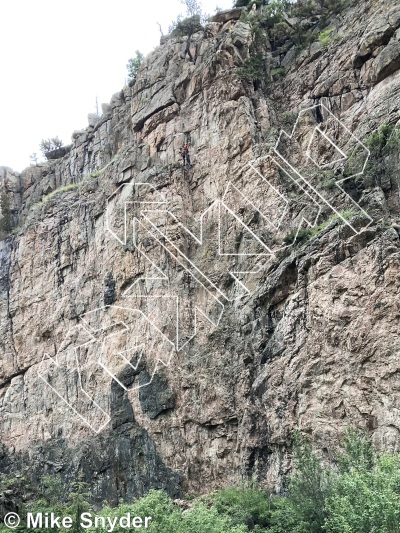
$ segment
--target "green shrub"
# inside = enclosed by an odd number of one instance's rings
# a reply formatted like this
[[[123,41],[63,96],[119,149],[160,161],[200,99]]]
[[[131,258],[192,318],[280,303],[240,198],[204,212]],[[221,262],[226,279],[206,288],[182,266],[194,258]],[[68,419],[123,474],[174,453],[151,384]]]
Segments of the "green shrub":
[[[164,532],[169,533],[172,531],[176,531],[180,533],[247,533],[248,529],[245,524],[234,525],[229,517],[223,515],[219,515],[216,509],[212,507],[208,508],[204,504],[200,503],[191,509],[182,514],[177,528]],[[161,531],[158,529],[153,531],[157,532]]]
[[[369,470],[373,467],[374,461],[374,453],[371,441],[363,435],[353,429],[348,429],[343,440],[344,452],[338,455],[337,462],[339,472],[344,473],[348,473],[354,470],[363,469]]]
[[[53,506],[60,504],[62,502],[64,494],[64,489],[62,481],[60,475],[55,475],[51,476],[49,475],[45,475],[42,480],[43,486],[43,497],[47,504]]]
[[[238,75],[243,79],[255,82],[259,84],[265,79],[267,71],[266,55],[266,51],[268,43],[268,38],[266,28],[272,26],[275,19],[279,20],[280,7],[278,7],[281,3],[275,0],[269,7],[268,5],[265,12],[261,15],[252,12],[244,16],[244,20],[250,24],[252,40],[249,49],[249,56],[245,61],[243,67],[238,69]]]
[[[336,182],[337,178],[332,170],[328,169],[324,169],[326,170],[319,170],[318,175],[319,178],[318,183],[319,187],[323,189],[333,190],[336,186]]]
[[[113,157],[106,165],[99,169],[89,174],[89,177],[94,178],[96,178],[103,174],[107,168],[119,159],[119,156],[115,155]]]
[[[337,467],[325,468],[306,442],[296,435],[294,440],[295,472],[290,479],[288,493],[285,498],[274,498],[271,515],[271,527],[265,531],[269,533],[374,533],[398,533],[400,512],[400,456],[374,455],[370,441],[354,431],[349,431],[344,440],[344,452],[336,458]]]
[[[293,17],[297,17],[302,19],[306,18],[310,18],[316,15],[318,11],[318,6],[315,1],[311,0],[306,0],[304,1],[296,2],[293,6],[291,10],[291,14]]]
[[[366,137],[363,142],[370,152],[368,160],[363,173],[356,178],[357,182],[362,184],[365,188],[382,185],[382,177],[394,184],[398,185],[399,180],[398,175],[398,169],[400,146],[400,128],[396,128],[394,125],[384,123],[378,129]],[[362,150],[356,147],[349,157],[348,164],[346,170],[346,175],[350,176],[360,171],[364,160],[365,155]]]
[[[74,519],[73,526],[70,531],[77,533],[81,531],[80,520],[81,514],[90,510],[91,508],[88,500],[92,497],[88,483],[84,481],[82,472],[79,472],[77,479],[71,484],[71,491],[68,496],[68,501],[65,514],[72,517]]]
[[[286,69],[283,67],[279,67],[277,68],[271,69],[271,75],[274,80],[278,80],[284,77],[286,72]]]
[[[254,80],[258,80],[263,77],[264,67],[264,59],[261,53],[256,53],[247,59],[242,67],[238,69],[238,74],[242,79],[246,79],[250,81]]]
[[[63,146],[63,142],[57,136],[55,137],[46,139],[42,139],[39,145],[40,149],[45,158],[47,153],[60,148]]]
[[[339,458],[339,473],[333,485],[332,493],[325,502],[327,517],[324,528],[327,533],[340,533],[344,532],[359,533],[400,533],[400,455],[378,454],[374,453],[370,442],[364,436],[353,433],[352,435],[348,435],[345,444],[345,453]]]
[[[244,524],[251,530],[257,526],[264,528],[271,524],[271,502],[268,493],[256,487],[247,487],[245,488],[229,488],[218,491],[214,500],[214,506],[218,513],[226,515],[230,517],[233,523],[237,525]]]
[[[180,14],[177,18],[169,27],[168,32],[172,37],[180,37],[187,36],[190,38],[195,33],[203,29],[203,25],[208,21],[208,15],[203,13],[201,4],[196,0],[180,0],[182,4],[186,7],[186,16],[184,19]]]
[[[283,0],[271,0],[264,8],[262,13],[260,17],[260,25],[264,28],[272,28],[276,25],[284,20],[284,13],[288,6],[288,3]]]
[[[169,32],[171,36],[176,37],[190,36],[198,31],[200,31],[203,27],[200,22],[200,15],[194,15],[194,16],[181,19],[178,18],[170,27]]]
[[[10,235],[13,227],[13,223],[11,210],[9,200],[7,195],[4,191],[0,196],[0,239],[5,238]]]
[[[141,52],[137,50],[134,57],[129,59],[127,64],[128,76],[128,81],[133,83],[136,79],[138,73],[142,64],[144,57],[144,56]]]
[[[331,478],[330,471],[323,468],[320,461],[312,451],[310,445],[305,442],[298,436],[296,436],[294,448],[295,456],[295,472],[290,480],[289,491],[289,496],[290,502],[299,523],[303,523],[308,525],[307,533],[317,533],[321,532],[326,516],[324,501],[331,494]]]
[[[180,521],[181,511],[179,508],[175,507],[172,500],[164,491],[158,490],[151,490],[147,495],[133,502],[133,508],[136,516],[151,516],[152,518],[148,529],[149,533],[168,533],[174,530],[174,525]]]
[[[102,516],[113,518],[122,516],[129,512],[134,516],[139,516],[143,518],[146,516],[151,516],[151,520],[147,529],[148,533],[202,533],[206,532],[213,533],[245,533],[249,530],[242,524],[238,525],[234,525],[229,517],[219,513],[214,507],[207,507],[201,502],[197,502],[190,508],[184,511],[174,505],[172,499],[164,492],[160,490],[151,490],[147,495],[134,501],[132,504],[121,504],[116,508],[112,509],[108,507],[103,508],[98,514]],[[106,533],[108,528],[93,528],[87,530],[90,532]],[[114,533],[124,533],[126,530],[118,526],[114,528]]]
[[[329,45],[332,41],[332,34],[335,30],[335,28],[328,28],[322,31],[321,31],[318,37],[318,41],[324,46],[325,46]]]
[[[310,45],[314,40],[314,32],[310,29],[305,29],[299,21],[294,26],[291,36],[293,42],[298,49],[303,49]]]
[[[293,17],[297,17],[303,19],[309,19],[319,15],[320,21],[323,24],[332,13],[337,14],[343,11],[349,3],[349,0],[305,0],[303,1],[299,1],[293,4],[290,12]]]
[[[301,520],[299,517],[295,507],[289,497],[275,497],[272,499],[271,522],[270,528],[266,529],[266,533],[309,533],[308,524]]]
[[[284,21],[280,21],[273,25],[273,26],[269,31],[269,37],[271,41],[273,48],[275,48],[279,45],[284,43],[286,39],[291,37],[293,31],[291,27]]]
[[[280,116],[281,123],[287,127],[290,126],[291,128],[295,124],[298,114],[292,111],[285,111],[281,113],[280,112],[279,118]]]
[[[210,495],[191,499],[183,508],[175,504],[164,491],[154,490],[130,503],[123,503],[114,508],[106,505],[94,513],[98,516],[114,519],[124,516],[129,512],[131,516],[152,517],[147,529],[149,533],[247,533],[251,530],[255,533],[400,533],[400,455],[374,452],[370,439],[354,431],[348,431],[343,442],[343,451],[338,454],[331,448],[332,466],[324,466],[309,444],[296,434],[294,438],[294,472],[285,485],[287,489],[285,496],[273,496],[255,486],[222,489]],[[88,501],[92,498],[87,484],[78,475],[78,480],[72,484],[72,490],[65,496],[60,478],[45,477],[42,481],[40,498],[28,507],[31,512],[53,512],[57,515],[74,517],[74,527],[68,531],[80,531],[78,515],[90,508]],[[21,476],[2,480],[1,491],[10,488],[19,493],[24,489],[32,490],[26,479]],[[106,523],[105,527],[84,529],[90,533],[108,533],[110,526]],[[117,524],[114,529],[115,533],[128,531]],[[22,524],[16,531],[28,531]],[[0,526],[1,533],[6,530]]]
[[[311,229],[302,229],[298,231],[293,231],[289,232],[283,239],[283,242],[288,245],[293,244],[301,243],[306,241],[310,239],[311,235]]]
[[[355,211],[350,208],[350,209],[339,211],[330,216],[329,218],[318,225],[311,228],[303,229],[299,230],[296,235],[296,231],[291,231],[283,238],[283,242],[288,245],[293,244],[303,243],[319,234],[331,224],[336,221],[348,220],[355,215]]]

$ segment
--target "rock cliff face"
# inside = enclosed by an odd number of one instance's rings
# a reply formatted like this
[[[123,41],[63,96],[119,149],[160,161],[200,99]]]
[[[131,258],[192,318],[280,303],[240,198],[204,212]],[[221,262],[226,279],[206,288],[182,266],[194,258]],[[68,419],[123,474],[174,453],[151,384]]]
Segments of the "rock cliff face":
[[[89,128],[73,134],[71,147],[44,164],[31,167],[18,174],[3,166],[0,170],[0,186],[10,202],[15,233],[0,242],[0,399],[1,471],[28,471],[34,480],[46,473],[59,472],[68,483],[81,470],[91,485],[96,501],[126,499],[160,486],[175,496],[186,491],[203,492],[253,477],[280,491],[291,466],[291,433],[298,428],[328,457],[331,445],[350,424],[368,431],[380,448],[400,449],[399,269],[400,265],[398,147],[375,161],[366,147],[368,136],[384,123],[395,125],[400,119],[400,7],[394,2],[358,2],[329,20],[335,36],[327,46],[316,30],[314,42],[300,52],[286,42],[266,49],[267,74],[261,86],[239,77],[252,43],[251,20],[238,19],[238,13],[220,15],[190,40],[193,63],[185,52],[188,38],[167,39],[147,57],[134,85],[116,93],[99,118],[91,117]],[[191,142],[192,168],[184,170],[179,152],[184,142]],[[281,127],[289,133],[278,138]]]

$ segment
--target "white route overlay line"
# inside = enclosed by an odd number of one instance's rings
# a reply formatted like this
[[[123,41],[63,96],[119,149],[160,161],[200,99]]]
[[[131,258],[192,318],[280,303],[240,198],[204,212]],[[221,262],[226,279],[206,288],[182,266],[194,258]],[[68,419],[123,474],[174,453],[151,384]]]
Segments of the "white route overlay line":
[[[347,155],[326,135],[324,131],[323,132],[318,125],[313,131],[313,133],[310,138],[308,146],[306,152],[305,152],[307,156],[317,167],[321,169],[325,166],[328,166],[333,164],[347,159]],[[310,148],[316,132],[318,132],[339,152],[342,157],[330,162],[323,165],[320,165],[311,157]]]
[[[197,306],[195,306],[195,332],[197,332],[197,313],[200,313],[212,326],[217,327],[222,316],[225,306],[222,300],[226,299],[223,293],[193,264],[193,267],[197,270],[198,276],[194,275],[190,270],[188,270],[182,257],[176,257],[166,245],[159,239],[155,233],[151,233],[153,238],[159,246],[191,276],[195,279],[197,283],[201,286],[214,301],[216,305],[220,307],[220,311],[216,320],[212,320]],[[133,287],[139,284],[140,280],[155,279],[154,277],[148,277],[145,275],[139,277],[123,292],[123,296],[130,298],[150,299],[157,298],[171,298],[171,295],[150,295],[146,294],[134,295],[129,295]],[[176,300],[177,305],[176,318],[176,331],[175,350],[180,351],[189,341],[181,345],[179,341],[179,296],[173,295]],[[202,277],[214,288],[218,295],[213,294],[201,278]],[[135,226],[147,229],[140,220],[136,219]],[[143,313],[142,313],[157,330],[164,336],[165,336],[149,318]],[[141,254],[146,257],[148,261],[154,264],[151,258],[147,256],[144,252],[140,251]],[[152,227],[156,227],[145,215],[143,218],[149,221]],[[156,279],[168,280],[168,278],[164,273],[164,277]],[[195,335],[188,339],[191,340]],[[161,236],[165,235],[160,232]]]
[[[351,203],[360,210],[369,221],[367,225],[363,226],[363,230],[371,224],[373,220],[365,210],[356,202],[346,192],[339,184],[353,177],[363,174],[370,156],[370,151],[337,117],[322,104],[318,104],[300,111],[293,127],[290,135],[283,130],[280,133],[274,149],[274,153],[316,194],[322,203],[326,205],[347,225],[357,234],[359,233],[340,213],[328,200],[321,195],[318,191],[299,171],[295,169],[289,161],[279,152],[278,147],[281,141],[282,136],[286,136],[289,139],[293,139],[301,116],[310,111],[323,108],[326,113],[343,128],[352,139],[365,151],[366,155],[364,163],[360,172],[355,173],[335,182],[337,186],[346,196]],[[313,130],[308,144],[307,149],[303,154],[307,157],[321,170],[323,166],[331,165],[335,162],[348,159],[348,156],[341,150],[339,146],[322,131],[318,125]],[[343,157],[325,165],[320,165],[314,161],[310,154],[310,147],[316,131],[320,132],[329,142]],[[293,180],[297,184],[298,180]],[[283,171],[285,169],[280,165]]]
[[[176,244],[156,226],[150,217],[151,213],[161,213],[169,215],[183,231],[189,234],[195,241],[198,245],[203,246],[205,243],[203,239],[203,219],[208,211],[217,207],[219,212],[218,222],[218,246],[219,256],[234,257],[269,257],[273,255],[273,251],[246,225],[239,218],[225,203],[220,200],[215,200],[207,210],[203,212],[200,218],[200,237],[196,237],[189,229],[180,222],[174,214],[169,211],[144,211],[141,213],[144,219],[152,226],[153,230],[169,243],[178,254],[172,256],[184,267],[186,261],[195,272],[194,276],[200,284],[202,282],[200,278],[205,279],[220,295],[223,298],[228,301],[234,301],[225,293],[190,259],[182,251]],[[258,253],[248,254],[244,253],[232,254],[222,253],[221,238],[221,207],[224,207],[251,235],[265,250],[265,253]],[[169,253],[172,255],[169,249],[158,239],[155,240]],[[242,271],[227,271],[235,278],[235,274],[240,274]],[[258,273],[259,269],[255,271],[243,271],[243,273]],[[245,285],[240,282],[244,290],[249,293],[249,291]]]
[[[113,309],[123,311],[128,311],[134,314],[138,314],[150,325],[151,325],[169,346],[171,350],[171,352],[168,357],[168,365],[173,356],[173,352],[175,349],[175,345],[157,326],[141,309],[134,307],[128,307],[120,305],[112,305],[108,306],[103,306],[95,309],[81,316],[80,318],[87,328],[89,323],[85,320],[85,316],[92,315],[98,311],[104,312],[107,309]],[[128,364],[136,371],[140,363],[143,353],[142,353],[136,365]],[[118,334],[119,333],[112,333],[104,338],[102,345],[104,344],[106,339]],[[122,324],[128,332],[130,329],[123,321],[116,324],[118,325]],[[108,372],[115,381],[120,382],[113,373],[108,370]],[[140,343],[133,347],[145,347],[145,344],[142,340]],[[140,388],[149,384],[151,382],[130,388]],[[104,330],[100,327],[98,330],[93,330],[95,334]],[[114,355],[119,355],[126,352],[118,352]],[[159,362],[165,365],[164,361],[158,359]],[[166,298],[172,298],[169,296],[162,296]],[[141,295],[136,297],[144,298]],[[125,387],[122,387],[126,390],[129,390]],[[176,298],[178,297],[174,296],[172,297]],[[104,369],[104,365],[101,365]]]
[[[101,328],[94,331],[89,325],[82,315],[81,317],[81,323],[69,330],[63,340],[55,356],[50,357],[46,352],[38,366],[37,375],[76,415],[96,433],[98,433],[107,426],[111,419],[109,414],[87,393],[82,383],[82,366],[79,360],[79,349],[99,341],[95,335],[105,331]],[[57,370],[61,370],[63,366],[59,360],[62,354],[66,353],[63,347],[70,335],[71,331],[80,329],[91,338],[87,341],[71,346],[67,344],[67,349],[73,351],[75,366],[78,373],[78,383],[80,391],[88,401],[91,408],[97,411],[97,415],[101,420],[96,426],[84,412],[80,412],[65,396],[50,383],[46,373],[46,367],[53,365]],[[152,375],[147,383],[138,384],[128,389],[106,365],[102,360],[103,352],[101,348],[96,362],[103,369],[107,375],[126,391],[133,389],[139,389],[151,383],[153,377],[160,365],[169,366],[174,353],[174,345],[140,309],[117,306],[103,306],[90,311],[87,315],[110,308],[130,311],[135,314],[139,313],[160,335],[164,337],[164,341],[170,346],[170,350],[167,361],[157,359]],[[126,364],[136,371],[141,361],[143,353],[146,344],[142,341],[129,348],[129,352],[135,350],[142,352],[141,353],[135,366],[125,357],[126,351],[114,353],[115,357],[120,356],[125,360]],[[121,332],[117,332],[105,336],[100,346],[103,347],[108,338],[118,335]],[[123,326],[127,332],[130,328],[123,322],[112,324],[114,325]]]
[[[124,203],[124,236],[122,240],[118,237],[110,227],[109,214],[109,206],[110,200],[114,198],[117,194],[119,190],[126,188],[137,187],[143,187],[147,188],[153,192],[156,192],[155,188],[150,184],[143,182],[139,182],[131,184],[123,184],[109,197],[107,201],[107,205],[105,213],[105,225],[106,229],[120,244],[125,245],[127,244],[127,230],[128,226],[127,213],[127,208],[128,206],[137,204],[138,205],[161,206],[166,204],[165,200],[153,201],[155,202],[148,201],[134,200],[128,201]]]
[[[82,327],[89,336],[90,340],[72,347],[79,376],[79,386],[81,391],[104,418],[103,422],[96,427],[50,384],[42,372],[43,363],[48,360],[60,370],[59,357],[64,341],[53,359],[45,354],[39,366],[39,377],[84,421],[98,434],[110,421],[110,417],[83,388],[81,369],[78,356],[78,349],[99,341],[96,336],[102,329],[94,330],[85,319],[87,315],[110,308],[121,309],[137,313],[160,335],[170,348],[167,360],[157,358],[154,370],[148,382],[131,388],[141,388],[151,383],[153,377],[160,365],[168,367],[175,352],[183,349],[197,334],[197,318],[199,313],[214,327],[218,326],[227,302],[232,302],[235,298],[230,298],[156,225],[151,216],[160,213],[171,218],[183,232],[187,234],[201,247],[205,244],[203,239],[204,219],[208,212],[215,208],[218,208],[218,256],[249,257],[261,258],[274,256],[278,249],[273,250],[255,234],[251,228],[240,219],[224,201],[230,187],[235,190],[274,230],[279,231],[289,209],[289,200],[249,161],[249,166],[279,196],[285,207],[278,221],[274,221],[264,214],[233,183],[229,182],[221,199],[216,199],[201,215],[199,221],[199,238],[183,224],[166,207],[166,200],[141,201],[140,198],[126,201],[123,205],[123,238],[119,237],[111,227],[109,215],[110,201],[118,201],[117,194],[125,188],[146,187],[152,192],[157,193],[152,185],[142,182],[121,185],[108,200],[105,216],[105,228],[122,246],[128,243],[128,225],[132,222],[132,235],[135,249],[151,266],[158,275],[149,277],[144,274],[137,279],[124,291],[123,296],[130,299],[155,299],[168,298],[176,301],[176,329],[174,342],[158,328],[155,322],[138,307],[103,306],[81,316],[82,323],[78,327]],[[137,286],[140,280],[155,280],[167,282],[168,277],[146,253],[139,249],[136,239],[138,227],[143,227],[161,248],[203,288],[219,308],[219,312],[214,320],[196,305],[194,311],[194,334],[180,345],[179,326],[179,296],[173,294],[155,295],[142,294],[130,295],[130,291]],[[302,114],[322,107],[367,154],[361,171],[345,178],[335,181],[335,185],[343,192],[353,205],[359,209],[369,221],[365,229],[373,220],[364,209],[348,195],[340,184],[352,177],[363,174],[370,154],[369,150],[321,103],[300,111],[290,136],[282,129],[272,152],[280,159],[275,159],[270,155],[264,156],[256,161],[269,158],[301,189],[318,210],[315,220],[311,222],[303,217],[300,222],[299,230],[304,221],[310,228],[316,225],[322,209],[321,203],[328,206],[338,217],[356,233],[359,233],[340,213],[280,152],[278,147],[282,137],[293,140]],[[221,230],[221,208],[225,209],[250,235],[263,248],[264,252],[251,254],[242,253],[232,254],[223,252]],[[313,130],[306,150],[302,153],[320,169],[326,166],[349,159],[343,150],[317,125]],[[311,155],[311,146],[316,134],[321,135],[338,153],[341,157],[321,166]],[[146,345],[143,340],[131,349],[114,354],[123,358],[126,363],[136,370],[142,358]],[[237,274],[254,274],[259,272],[264,265],[259,265],[256,269],[240,271],[227,271],[242,289],[249,293],[248,289],[242,281],[238,279]],[[101,359],[102,350],[96,363],[123,389],[129,391],[126,387]],[[141,220],[136,217],[128,221],[127,210],[128,206],[137,204]],[[124,355],[134,349],[141,351],[137,364],[133,365]],[[175,253],[162,242],[167,242],[173,249]],[[216,295],[210,291],[209,286],[214,290]],[[130,329],[126,324],[122,323],[125,328]],[[64,340],[69,336],[70,330]]]
[[[78,375],[78,381],[81,392],[85,395],[91,404],[100,412],[100,416],[104,417],[104,421],[97,427],[93,426],[87,417],[86,417],[80,412],[51,384],[45,376],[43,367],[45,362],[48,362],[53,365],[59,370],[64,367],[59,362],[58,357],[61,351],[64,341],[69,335],[72,330],[77,328],[77,325],[69,330],[60,347],[55,356],[51,358],[46,352],[38,366],[38,376],[46,385],[50,387],[55,394],[82,420],[96,433],[98,433],[107,426],[111,419],[108,413],[90,397],[82,387],[79,365],[77,365]],[[77,359],[77,350],[79,348],[95,342],[96,340],[92,333],[83,326],[81,326],[91,338],[91,340],[71,348],[74,350],[75,360]]]
[[[204,225],[203,221],[208,212],[215,208],[218,208],[218,251],[221,256],[252,257],[270,257],[274,253],[253,231],[250,227],[243,223],[240,219],[223,200],[215,200],[201,215],[199,221],[199,237],[182,224],[171,211],[164,209],[144,209],[140,211],[142,218],[151,228],[145,227],[159,246],[175,261],[195,279],[216,303],[221,308],[216,321],[211,320],[198,306],[195,307],[194,334],[182,345],[180,341],[178,312],[179,306],[179,299],[177,304],[176,340],[175,344],[177,352],[181,350],[197,335],[197,314],[199,313],[213,326],[217,328],[225,308],[223,301],[234,301],[224,292],[190,259],[181,250],[154,222],[150,215],[160,214],[169,216],[183,232],[188,234],[200,247],[205,244],[203,236]],[[261,253],[245,254],[247,253],[227,254],[222,252],[221,225],[221,207],[231,214],[240,225],[245,228],[265,251]],[[128,296],[133,286],[137,285],[141,279],[166,279],[166,275],[162,276],[162,271],[155,265],[153,260],[136,246],[137,250],[161,273],[159,278],[149,278],[145,274],[137,279],[130,287],[124,291],[123,295]],[[240,280],[237,275],[246,273],[251,274],[259,272],[262,266],[252,270],[227,271],[243,290],[249,293],[248,289]],[[125,202],[124,207],[124,240],[117,238],[120,243],[127,244],[127,221],[126,216],[127,206]],[[271,221],[242,193],[239,194],[271,225]],[[140,294],[132,297],[143,299],[162,297],[161,296]],[[138,218],[131,222],[136,229],[145,226]],[[137,202],[142,206],[166,203],[162,201],[157,202]],[[144,185],[140,182],[124,185],[130,188]],[[113,236],[117,236],[109,226],[109,217],[107,213],[107,228]],[[230,181],[224,193],[224,198],[230,186],[240,192]],[[176,252],[174,255],[164,242],[169,244]],[[216,291],[217,295],[211,293],[207,285],[212,287]],[[133,239],[137,246],[136,232]],[[149,319],[155,328],[157,326]]]
[[[303,217],[296,232],[296,237],[300,230],[301,224],[304,221],[308,227],[314,227],[317,223],[317,222],[322,210],[322,208],[310,194],[302,184],[301,181],[295,180],[280,163],[270,155],[268,155],[260,158],[256,161],[260,161],[264,159],[268,159],[274,162],[305,194],[316,207],[318,207],[318,211],[313,222],[311,222],[307,219]],[[289,203],[287,199],[282,194],[281,196],[286,199],[287,205],[279,223],[275,228],[278,232],[281,228],[281,224],[285,215],[289,208]],[[269,186],[273,187],[272,183],[256,169],[252,163],[249,164],[253,171],[260,175],[269,185]],[[280,247],[275,250],[275,254],[280,251],[287,248],[293,246],[293,243],[285,246]],[[294,169],[293,170],[296,174],[301,177]]]
[[[194,334],[186,341],[182,344],[180,343],[179,328],[179,309],[180,301],[178,296],[175,296],[176,304],[176,326],[175,330],[176,332],[175,341],[173,342],[174,350],[177,352],[181,351],[197,334],[197,327],[198,323],[197,318],[198,313],[202,315],[212,326],[217,327],[223,314],[225,306],[220,301],[216,300],[221,308],[216,320],[214,321],[202,311],[199,307],[195,306],[194,313],[195,313],[194,322]],[[171,296],[159,295],[131,295],[126,298],[151,299],[159,299],[166,298],[171,299]],[[163,336],[166,341],[171,342],[171,341],[157,326],[148,315],[140,311],[144,318],[157,330],[159,334]],[[203,286],[207,292],[209,292],[207,288]],[[210,293],[209,293],[214,299],[215,297]],[[170,357],[168,364],[170,363]]]
[[[279,229],[280,225],[283,220],[286,213],[289,208],[289,202],[285,196],[268,180],[249,162],[249,166],[258,174],[261,179],[265,181],[268,186],[272,188],[277,195],[280,196],[281,200],[285,202],[286,206],[281,216],[281,219],[277,225],[268,217],[263,213],[260,212],[253,202],[246,197],[236,186],[229,182],[227,187],[224,193],[222,198],[222,202],[224,202],[224,199],[227,194],[229,187],[234,188],[238,194],[242,196],[244,200],[250,204],[274,229]],[[271,253],[274,254],[274,251],[271,250]]]

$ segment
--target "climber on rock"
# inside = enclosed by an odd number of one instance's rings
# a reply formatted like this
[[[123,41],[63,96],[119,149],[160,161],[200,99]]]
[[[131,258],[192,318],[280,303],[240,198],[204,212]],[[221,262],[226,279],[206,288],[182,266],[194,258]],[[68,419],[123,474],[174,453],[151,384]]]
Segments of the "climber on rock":
[[[190,144],[186,143],[184,147],[186,158],[186,163],[187,167],[190,167],[191,165],[190,155],[189,152]]]
[[[189,143],[185,143],[180,153],[182,157],[183,161],[183,166],[190,169],[191,163],[189,151],[190,144]]]
[[[180,150],[180,154],[182,158],[182,161],[184,167],[186,163],[186,154],[183,147]]]

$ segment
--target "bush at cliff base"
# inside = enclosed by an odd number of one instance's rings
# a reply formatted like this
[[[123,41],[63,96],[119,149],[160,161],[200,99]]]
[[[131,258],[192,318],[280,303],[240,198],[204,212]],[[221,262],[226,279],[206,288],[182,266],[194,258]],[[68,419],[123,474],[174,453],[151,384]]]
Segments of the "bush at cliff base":
[[[294,439],[295,471],[288,483],[286,494],[281,496],[271,495],[253,483],[244,487],[234,487],[220,490],[208,495],[197,497],[178,505],[162,490],[152,490],[145,496],[130,503],[125,503],[113,508],[106,506],[95,512],[98,516],[114,518],[128,515],[152,518],[147,529],[148,533],[244,533],[252,531],[256,533],[400,533],[400,458],[399,454],[375,453],[369,439],[350,431],[343,441],[344,452],[337,455],[329,466],[325,466],[309,446],[296,435]],[[59,516],[75,516],[91,507],[88,502],[92,497],[86,483],[81,480],[75,482],[67,499],[63,501],[63,490],[61,479],[46,477],[42,494],[24,510],[32,512],[53,512]],[[85,529],[79,528],[79,521],[75,521],[74,529],[58,531],[84,531],[105,533],[109,527]],[[113,531],[119,533],[128,531],[117,524]],[[22,523],[16,531],[28,531]],[[8,530],[0,526],[1,532]]]

